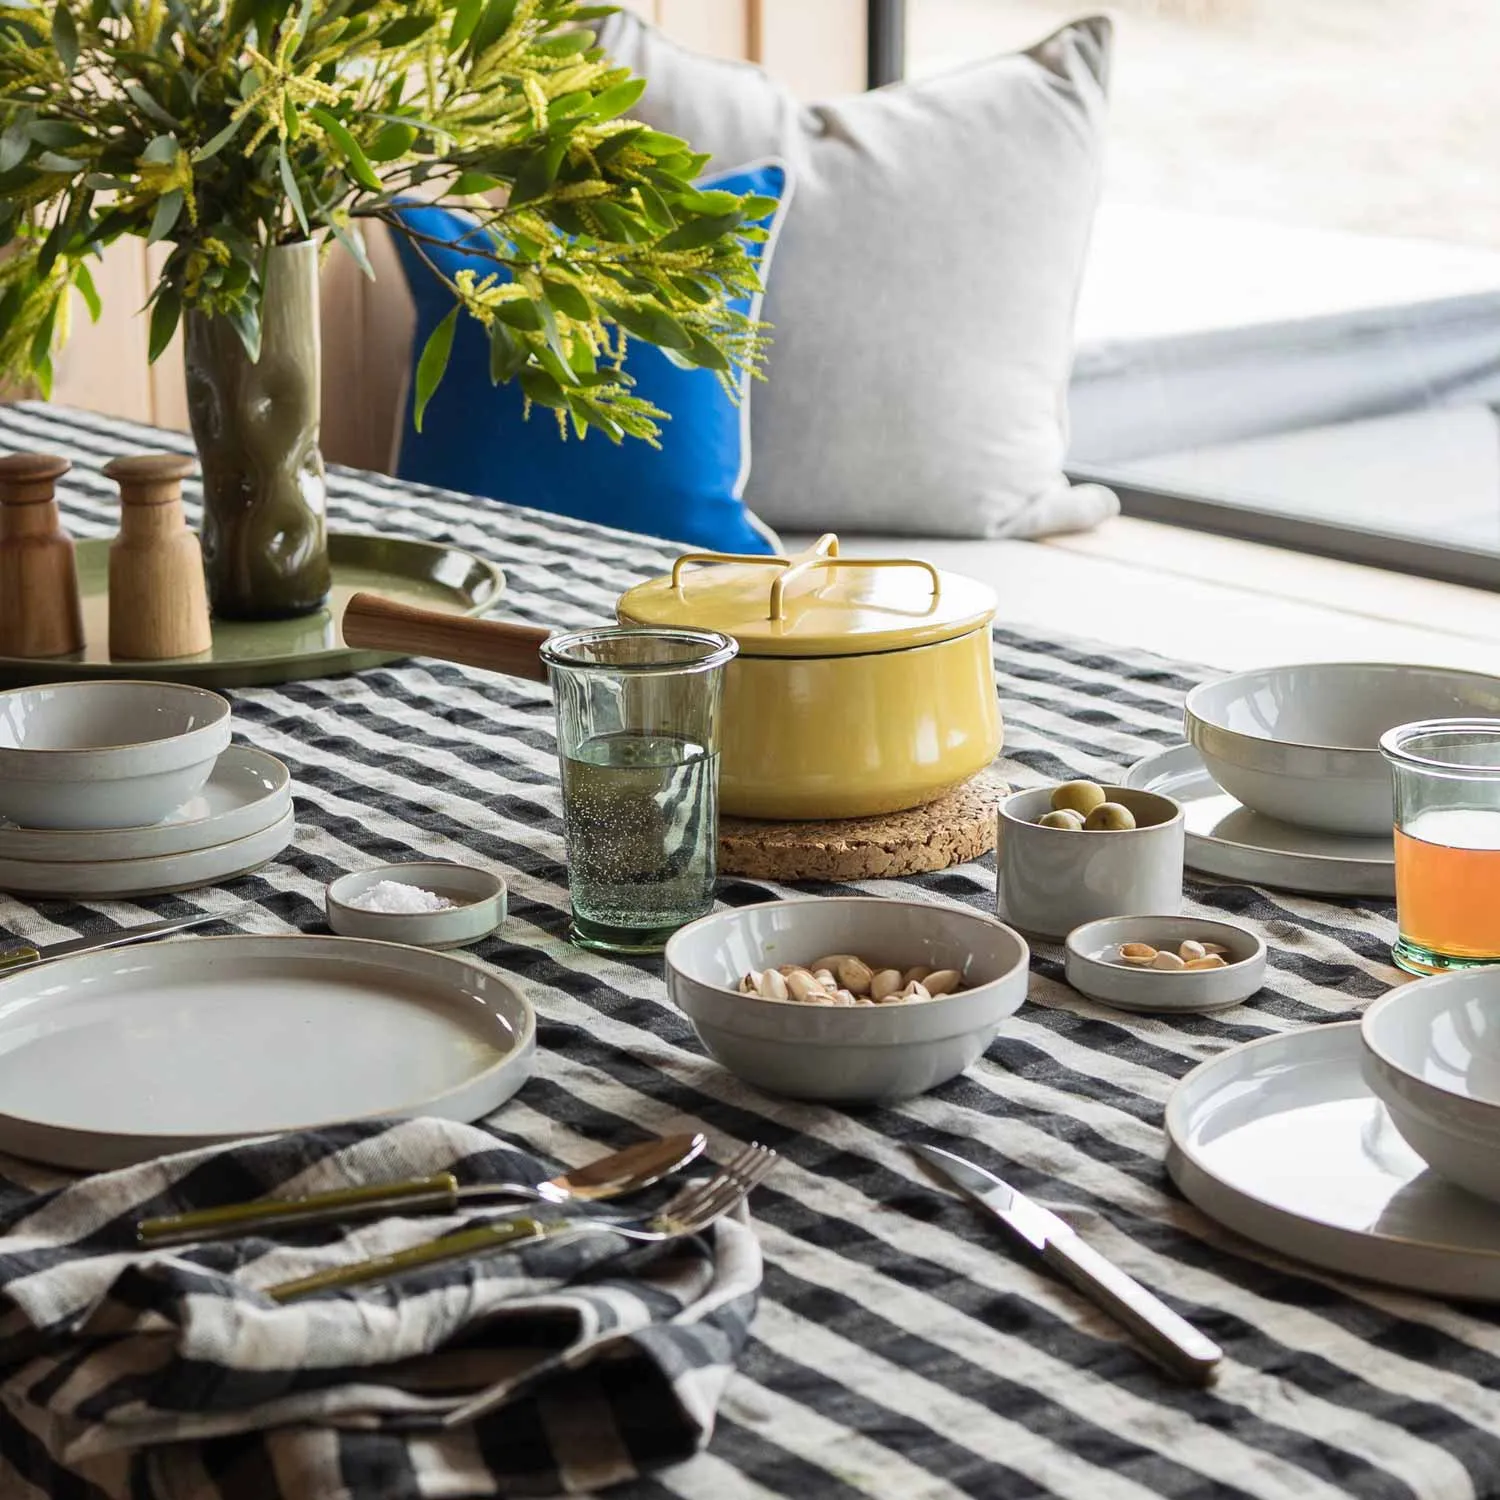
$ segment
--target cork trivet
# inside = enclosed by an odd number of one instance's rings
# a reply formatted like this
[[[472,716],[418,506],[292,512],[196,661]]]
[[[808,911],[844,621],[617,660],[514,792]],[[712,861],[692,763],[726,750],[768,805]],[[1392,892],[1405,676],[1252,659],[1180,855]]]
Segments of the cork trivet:
[[[800,880],[834,881],[888,877],[941,870],[978,857],[995,847],[997,807],[1009,790],[1003,778],[989,769],[940,799],[915,809],[868,818],[823,822],[773,822],[725,817],[720,819],[719,866],[721,873],[786,882]]]

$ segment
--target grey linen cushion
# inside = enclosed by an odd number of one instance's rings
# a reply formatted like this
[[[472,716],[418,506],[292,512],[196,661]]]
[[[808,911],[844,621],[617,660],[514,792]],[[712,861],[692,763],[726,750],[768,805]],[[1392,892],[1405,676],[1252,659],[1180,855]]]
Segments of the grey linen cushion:
[[[725,168],[773,155],[789,161],[797,184],[762,313],[774,328],[767,383],[757,388],[752,410],[753,462],[746,502],[777,527],[972,537],[1026,536],[1087,527],[1117,512],[1114,495],[1098,486],[1070,487],[1062,474],[1074,312],[1101,175],[1110,21],[1100,16],[1076,21],[1024,52],[828,104],[805,107],[756,66],[692,54],[628,12],[609,18],[601,32],[606,48],[649,81],[633,117],[687,139]]]

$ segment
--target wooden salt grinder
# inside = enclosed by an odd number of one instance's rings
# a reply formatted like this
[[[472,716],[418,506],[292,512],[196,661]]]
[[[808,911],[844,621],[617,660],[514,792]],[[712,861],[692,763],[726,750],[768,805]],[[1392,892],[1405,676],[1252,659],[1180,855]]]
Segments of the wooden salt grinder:
[[[0,654],[29,658],[57,657],[83,650],[84,635],[73,542],[62,527],[55,496],[55,481],[72,467],[67,460],[47,454],[17,453],[0,458]]]
[[[181,481],[193,471],[193,460],[179,455],[162,454],[118,458],[107,464],[103,472],[120,486],[122,507],[120,533],[111,545],[109,561],[109,650],[112,658],[153,660],[195,655],[211,649],[211,630],[199,537],[187,528],[182,510]]]

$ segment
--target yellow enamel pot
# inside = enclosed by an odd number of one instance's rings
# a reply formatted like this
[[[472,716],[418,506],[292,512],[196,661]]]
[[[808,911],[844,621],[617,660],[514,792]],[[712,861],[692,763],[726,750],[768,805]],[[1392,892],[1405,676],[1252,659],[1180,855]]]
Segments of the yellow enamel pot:
[[[621,624],[709,628],[736,639],[740,652],[726,670],[720,792],[723,813],[758,819],[827,820],[876,815],[924,805],[964,782],[992,762],[1003,741],[989,633],[997,602],[988,587],[917,560],[845,558],[831,534],[796,558],[696,553],[679,558],[670,574],[630,589],[618,603]]]

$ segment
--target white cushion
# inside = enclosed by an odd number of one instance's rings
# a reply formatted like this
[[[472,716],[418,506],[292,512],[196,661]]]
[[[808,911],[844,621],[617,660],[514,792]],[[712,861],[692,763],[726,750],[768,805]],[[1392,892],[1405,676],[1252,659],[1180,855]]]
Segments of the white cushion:
[[[745,500],[773,526],[955,536],[1023,536],[1090,526],[1117,510],[1113,494],[1094,485],[1071,489],[1062,474],[1074,310],[1100,180],[1110,23],[1102,17],[1076,21],[1027,51],[828,104],[805,107],[757,67],[691,54],[631,14],[620,14],[602,28],[605,46],[649,81],[635,117],[686,139],[726,167],[774,155],[790,162],[797,185],[763,310],[774,331],[766,385],[757,389],[752,414],[754,458]]]

